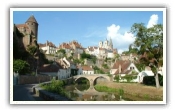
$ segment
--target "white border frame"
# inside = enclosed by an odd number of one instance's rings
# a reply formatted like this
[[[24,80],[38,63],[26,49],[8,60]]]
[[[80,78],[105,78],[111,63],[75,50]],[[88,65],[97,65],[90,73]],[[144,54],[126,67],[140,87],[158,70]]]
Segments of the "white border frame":
[[[167,39],[166,32],[166,8],[10,8],[10,104],[166,104],[166,37]],[[162,11],[163,13],[163,61],[164,59],[163,66],[163,87],[163,101],[13,101],[13,42],[13,11]]]

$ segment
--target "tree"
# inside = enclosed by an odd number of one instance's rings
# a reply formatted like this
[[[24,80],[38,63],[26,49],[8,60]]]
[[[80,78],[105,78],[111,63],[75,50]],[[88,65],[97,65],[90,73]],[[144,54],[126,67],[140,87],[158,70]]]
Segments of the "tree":
[[[136,36],[135,42],[134,42],[133,46],[138,49],[138,53],[141,57],[140,58],[140,62],[147,66],[149,66],[154,74],[156,86],[158,89],[160,85],[159,83],[158,72],[159,67],[162,67],[163,65],[163,28],[162,24],[158,24],[153,26],[154,27],[146,28],[143,23],[138,23],[140,24],[135,23],[131,28],[131,32]]]
[[[20,59],[16,59],[18,60],[14,60],[13,63],[13,70],[14,72],[18,72],[20,74],[25,74],[29,72],[30,68],[29,64],[27,62]]]

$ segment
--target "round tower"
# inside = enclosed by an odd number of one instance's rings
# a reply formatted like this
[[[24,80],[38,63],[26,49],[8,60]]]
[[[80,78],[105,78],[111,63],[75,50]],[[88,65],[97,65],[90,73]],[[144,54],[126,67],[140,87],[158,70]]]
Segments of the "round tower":
[[[38,42],[38,25],[39,25],[36,20],[34,16],[33,15],[29,17],[29,19],[24,23],[31,29],[31,33],[36,39]]]

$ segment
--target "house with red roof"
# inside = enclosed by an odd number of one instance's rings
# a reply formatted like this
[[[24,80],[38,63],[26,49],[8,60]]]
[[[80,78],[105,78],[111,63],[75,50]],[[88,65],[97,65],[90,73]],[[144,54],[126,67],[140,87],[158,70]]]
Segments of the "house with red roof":
[[[139,73],[139,71],[135,65],[135,64],[128,60],[126,61],[127,60],[123,61],[125,60],[120,60],[116,61],[113,65],[113,66],[110,71],[110,74],[113,75],[114,78],[116,75],[120,75],[122,77],[128,74],[131,74],[134,70],[134,72]]]
[[[56,47],[52,42],[46,41],[47,42],[43,44],[39,43],[39,48],[43,50],[45,53],[46,54],[55,54],[57,49]]]
[[[87,74],[94,74],[94,71],[92,67],[87,65],[83,65],[82,67],[82,65],[78,65],[77,69],[78,68],[77,74],[78,72],[78,75]]]

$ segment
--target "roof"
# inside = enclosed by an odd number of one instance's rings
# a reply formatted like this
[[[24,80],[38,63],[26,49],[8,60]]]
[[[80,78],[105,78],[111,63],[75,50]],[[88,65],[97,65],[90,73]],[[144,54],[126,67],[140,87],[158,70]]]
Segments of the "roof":
[[[116,70],[115,74],[119,74],[119,65],[121,65],[121,74],[126,74],[132,71],[133,70],[127,70],[127,69],[131,63],[132,62],[128,61],[118,60],[120,61],[116,61],[113,66],[112,69],[117,69],[117,72]]]
[[[31,16],[30,16],[26,22],[33,22],[38,24],[38,23],[33,15]]]
[[[58,47],[68,49],[72,49],[70,45],[67,43],[63,43]]]
[[[93,71],[93,69],[89,66],[84,65],[83,67],[82,65],[82,70],[91,71]]]
[[[40,67],[39,67],[38,71],[41,72],[58,72],[59,68],[60,70],[61,68],[62,67],[55,64],[46,64],[44,65]]]
[[[52,42],[46,41],[47,42],[43,44],[39,43],[39,47],[45,47],[47,43],[47,46],[53,47],[56,48],[56,47]]]
[[[25,24],[16,24],[16,27],[19,28],[24,28],[27,32],[31,33],[31,29]],[[19,30],[19,29],[18,28],[18,30]]]
[[[75,45],[76,48],[84,48],[80,45],[82,44],[80,44],[76,41],[72,41],[71,43],[70,41],[70,46],[71,44]]]

